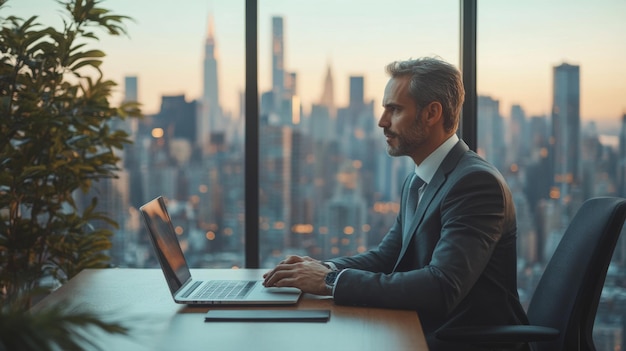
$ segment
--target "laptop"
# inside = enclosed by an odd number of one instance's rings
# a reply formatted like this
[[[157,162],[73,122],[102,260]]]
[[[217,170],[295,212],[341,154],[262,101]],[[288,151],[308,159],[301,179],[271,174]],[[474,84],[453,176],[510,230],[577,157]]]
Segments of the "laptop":
[[[140,207],[141,212],[157,257],[175,303],[199,305],[223,304],[228,305],[291,305],[297,303],[301,293],[300,289],[292,288],[267,288],[262,285],[262,280],[209,280],[205,281],[193,279],[176,234],[163,197],[160,196]]]

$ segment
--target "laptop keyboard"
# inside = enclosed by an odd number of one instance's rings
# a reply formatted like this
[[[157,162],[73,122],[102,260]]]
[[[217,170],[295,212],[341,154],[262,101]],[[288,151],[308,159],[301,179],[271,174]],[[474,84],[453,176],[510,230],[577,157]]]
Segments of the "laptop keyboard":
[[[243,281],[221,280],[217,280],[213,281],[209,281],[196,291],[192,288],[187,291],[194,293],[191,296],[192,299],[212,299],[227,300],[240,299],[244,297],[249,293],[256,283],[256,281]]]

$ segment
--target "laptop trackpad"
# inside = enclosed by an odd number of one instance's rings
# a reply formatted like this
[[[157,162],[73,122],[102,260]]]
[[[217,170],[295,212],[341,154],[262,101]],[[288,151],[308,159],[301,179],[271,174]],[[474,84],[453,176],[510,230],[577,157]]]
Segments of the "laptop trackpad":
[[[298,294],[301,292],[300,289],[289,287],[268,287],[264,288],[264,291],[275,294]]]

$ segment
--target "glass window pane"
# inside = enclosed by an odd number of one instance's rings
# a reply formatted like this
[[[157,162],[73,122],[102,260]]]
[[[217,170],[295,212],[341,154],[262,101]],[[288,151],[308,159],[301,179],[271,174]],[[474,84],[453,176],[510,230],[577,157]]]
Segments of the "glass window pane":
[[[243,144],[243,97],[245,64],[244,43],[244,2],[217,2],[208,6],[202,2],[192,2],[185,6],[172,6],[171,2],[140,1],[134,2],[121,1],[109,5],[134,18],[136,23],[129,25],[130,39],[104,43],[111,47],[107,63],[111,68],[106,71],[120,75],[134,75],[139,83],[139,98],[148,116],[135,127],[135,145],[126,151],[125,174],[126,182],[119,185],[128,191],[127,203],[121,203],[120,229],[116,233],[113,253],[119,265],[155,266],[156,262],[141,222],[137,217],[137,206],[161,194],[168,198],[168,208],[190,267],[242,267],[244,263],[243,176],[244,163]],[[153,132],[160,128],[164,134],[158,138]]]
[[[180,7],[166,0],[109,0],[99,4],[119,15],[129,16],[134,20],[127,23],[128,36],[113,37],[102,35],[102,40],[89,44],[107,53],[101,68],[105,77],[118,83],[111,101],[114,106],[125,100],[138,100],[146,117],[141,120],[125,121],[111,127],[124,129],[131,133],[134,144],[124,148],[118,179],[95,183],[90,194],[80,195],[78,201],[87,203],[94,196],[98,197],[98,209],[119,223],[119,229],[114,229],[113,246],[110,252],[113,266],[154,267],[158,266],[138,209],[144,203],[160,195],[166,196],[174,227],[190,265],[194,267],[222,267],[243,266],[244,221],[243,216],[243,99],[245,64],[244,42],[245,14],[243,1],[223,1],[215,2],[191,1]],[[40,14],[40,21],[46,25],[62,25],[61,6],[53,1],[21,0],[8,2],[6,11],[24,18]]]
[[[572,216],[586,198],[600,196],[624,196],[624,128],[626,120],[624,98],[626,94],[626,67],[622,64],[626,53],[624,37],[626,25],[622,15],[626,10],[626,4],[621,1],[606,1],[599,5],[583,1],[534,1],[519,3],[485,0],[478,4],[478,46],[478,152],[498,167],[505,176],[514,193],[518,219],[519,289],[523,302],[528,303],[535,286]],[[598,350],[616,350],[621,348],[625,310],[624,269],[622,249],[618,249],[606,283],[594,329],[594,338]]]
[[[384,70],[386,64],[395,60],[437,55],[454,64],[459,63],[459,6],[457,1],[394,1],[393,6],[379,1],[329,1],[297,2],[295,1],[259,1],[259,81],[261,121],[260,170],[260,246],[261,266],[269,268],[289,254],[308,255],[318,259],[358,253],[378,244],[396,218],[401,182],[414,168],[410,158],[392,158],[387,155],[382,131],[377,126],[383,91],[388,79]]]

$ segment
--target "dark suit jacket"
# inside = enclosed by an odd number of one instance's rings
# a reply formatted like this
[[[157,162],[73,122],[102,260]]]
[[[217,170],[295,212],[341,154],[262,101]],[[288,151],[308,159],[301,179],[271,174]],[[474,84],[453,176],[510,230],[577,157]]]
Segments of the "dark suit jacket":
[[[402,309],[417,310],[431,350],[447,349],[444,345],[437,343],[433,336],[434,331],[443,326],[512,324],[528,324],[527,318],[520,304],[517,289],[516,258],[516,218],[513,200],[509,189],[500,173],[495,168],[469,149],[463,141],[459,141],[448,154],[424,191],[414,218],[404,218],[409,182],[413,175],[409,175],[403,185],[400,211],[395,222],[378,247],[359,255],[328,260],[340,269],[351,268],[341,274],[334,291],[334,299],[337,304],[355,305]],[[461,350],[458,344],[449,349]]]

